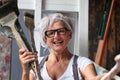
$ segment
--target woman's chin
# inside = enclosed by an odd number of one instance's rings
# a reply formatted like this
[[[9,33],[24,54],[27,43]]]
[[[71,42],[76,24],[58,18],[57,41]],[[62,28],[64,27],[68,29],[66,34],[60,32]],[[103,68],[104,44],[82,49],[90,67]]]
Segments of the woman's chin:
[[[57,52],[61,52],[63,49],[64,51],[63,47],[57,47],[53,49]]]

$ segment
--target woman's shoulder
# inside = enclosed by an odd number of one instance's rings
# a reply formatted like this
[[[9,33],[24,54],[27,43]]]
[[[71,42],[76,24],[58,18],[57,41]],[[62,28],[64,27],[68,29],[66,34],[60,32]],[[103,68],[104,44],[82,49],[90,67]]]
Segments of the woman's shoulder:
[[[93,64],[93,61],[86,57],[80,56],[79,55],[77,61],[78,67],[82,70],[84,70],[85,67],[90,64]]]
[[[84,61],[88,61],[92,62],[92,60],[91,60],[87,57],[82,56],[75,55],[74,54],[74,59],[75,57],[76,56],[78,57],[78,60],[76,60],[80,62]]]
[[[84,61],[88,61],[92,62],[88,57],[78,56],[78,61],[82,61],[80,62]]]

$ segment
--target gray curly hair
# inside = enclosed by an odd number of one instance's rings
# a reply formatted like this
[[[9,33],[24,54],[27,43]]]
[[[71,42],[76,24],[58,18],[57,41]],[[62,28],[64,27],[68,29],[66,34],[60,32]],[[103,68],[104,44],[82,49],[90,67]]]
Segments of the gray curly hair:
[[[51,14],[47,16],[46,16],[43,18],[42,18],[38,27],[38,28],[40,32],[40,42],[43,47],[48,48],[48,47],[45,42],[45,31],[49,28],[47,27],[52,26],[53,23],[58,21],[62,21],[67,25],[65,26],[68,30],[73,31],[72,27],[72,23],[70,18],[66,16],[62,15],[64,14],[58,13],[53,13],[55,14]]]

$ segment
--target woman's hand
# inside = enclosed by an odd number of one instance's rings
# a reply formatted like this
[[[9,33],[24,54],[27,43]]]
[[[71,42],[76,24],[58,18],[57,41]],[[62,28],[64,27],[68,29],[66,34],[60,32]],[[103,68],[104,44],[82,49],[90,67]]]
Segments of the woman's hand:
[[[36,61],[37,59],[37,55],[33,53],[28,51],[29,50],[24,49],[20,49],[19,52],[19,58],[22,66],[23,72],[29,72],[30,70],[30,64],[29,63],[33,61]]]

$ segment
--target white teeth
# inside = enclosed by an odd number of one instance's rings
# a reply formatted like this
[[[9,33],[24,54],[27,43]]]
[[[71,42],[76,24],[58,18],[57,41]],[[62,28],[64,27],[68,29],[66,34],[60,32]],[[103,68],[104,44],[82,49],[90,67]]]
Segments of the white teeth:
[[[56,41],[53,43],[58,44],[62,43],[62,41]]]

